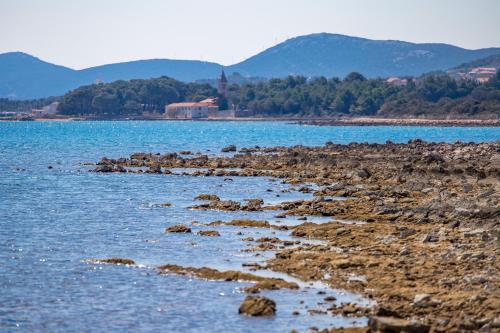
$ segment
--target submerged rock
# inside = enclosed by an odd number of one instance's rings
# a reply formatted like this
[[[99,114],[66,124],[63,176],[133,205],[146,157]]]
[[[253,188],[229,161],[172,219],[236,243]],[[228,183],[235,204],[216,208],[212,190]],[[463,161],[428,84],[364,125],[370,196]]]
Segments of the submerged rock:
[[[231,200],[226,200],[222,201],[218,200],[213,200],[215,201],[210,201],[210,203],[206,203],[198,205],[191,206],[190,208],[193,209],[205,210],[209,209],[213,210],[230,211],[236,211],[241,210],[241,206],[239,202]],[[202,199],[200,200],[204,200],[206,199]]]
[[[93,262],[98,263],[110,264],[121,265],[135,265],[135,261],[130,259],[113,257],[113,258],[102,259],[92,260]]]
[[[113,167],[109,165],[99,165],[92,171],[100,173],[106,173],[113,172]]]
[[[259,296],[247,296],[241,304],[239,308],[239,314],[250,316],[271,316],[275,315],[276,311],[276,303],[272,300],[265,297]]]
[[[93,171],[93,172],[100,173],[113,173],[111,172],[124,173],[128,171],[122,166],[117,164],[116,165],[110,164],[109,164],[99,164]]]
[[[220,233],[218,231],[214,230],[208,230],[204,231],[200,231],[199,230],[198,235],[203,236],[215,237],[220,236]]]
[[[239,220],[233,220],[229,222],[226,223],[226,225],[236,226],[241,227],[250,227],[265,228],[269,228],[270,226],[269,222],[261,220],[256,220],[243,219]]]
[[[244,289],[245,292],[256,293],[262,290],[275,290],[284,288],[289,289],[298,289],[299,287],[296,283],[277,278],[271,278],[259,276],[245,272],[235,271],[220,271],[206,267],[199,268],[189,267],[184,267],[176,265],[170,265],[168,264],[157,267],[160,274],[171,273],[182,275],[188,275],[212,280],[231,281],[246,281],[255,282],[255,284]]]
[[[235,145],[230,145],[228,146],[227,146],[221,149],[221,152],[236,152],[237,148]]]
[[[220,201],[220,199],[217,195],[211,194],[201,194],[196,197],[193,199],[198,200],[215,201]]]
[[[188,227],[184,225],[178,224],[179,225],[174,225],[169,227],[165,229],[165,232],[170,233],[191,233],[191,229]]]
[[[246,203],[247,204],[240,208],[246,211],[256,211],[261,210],[262,206],[264,203],[265,202],[261,199],[244,199],[244,200]]]

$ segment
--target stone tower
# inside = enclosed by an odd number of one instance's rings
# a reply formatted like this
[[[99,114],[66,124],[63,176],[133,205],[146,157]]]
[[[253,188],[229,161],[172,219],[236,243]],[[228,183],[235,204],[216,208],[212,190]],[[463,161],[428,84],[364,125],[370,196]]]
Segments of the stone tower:
[[[228,82],[223,69],[222,68],[220,76],[218,77],[217,84],[217,88],[218,94],[224,98],[227,98],[227,86]]]

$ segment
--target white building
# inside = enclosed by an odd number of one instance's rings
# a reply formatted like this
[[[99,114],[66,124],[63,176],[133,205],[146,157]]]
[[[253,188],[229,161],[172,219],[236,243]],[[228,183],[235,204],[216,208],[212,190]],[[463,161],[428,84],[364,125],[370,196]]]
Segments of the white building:
[[[58,102],[54,102],[49,105],[42,107],[44,108],[38,109],[32,109],[31,112],[34,115],[39,116],[48,115],[52,115],[57,113],[57,109],[60,103]]]
[[[206,99],[199,102],[190,102],[174,103],[166,105],[165,109],[167,118],[172,119],[191,119],[208,118],[209,112],[218,110],[218,106],[215,99]]]

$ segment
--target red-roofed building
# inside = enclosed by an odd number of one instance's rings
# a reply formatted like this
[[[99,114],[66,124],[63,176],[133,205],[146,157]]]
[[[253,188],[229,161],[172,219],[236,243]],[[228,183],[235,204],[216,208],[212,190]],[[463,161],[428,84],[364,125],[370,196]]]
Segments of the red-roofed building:
[[[479,83],[482,84],[487,83],[496,73],[496,68],[490,67],[476,67],[478,68],[474,68],[467,73],[467,77],[474,80]]]
[[[218,111],[218,106],[215,99],[210,98],[197,102],[190,102],[174,103],[166,105],[165,109],[167,118],[174,119],[190,119],[207,118],[210,111]]]
[[[408,82],[408,80],[406,79],[402,79],[398,77],[391,77],[385,81],[388,82],[386,83],[396,86],[406,86]]]

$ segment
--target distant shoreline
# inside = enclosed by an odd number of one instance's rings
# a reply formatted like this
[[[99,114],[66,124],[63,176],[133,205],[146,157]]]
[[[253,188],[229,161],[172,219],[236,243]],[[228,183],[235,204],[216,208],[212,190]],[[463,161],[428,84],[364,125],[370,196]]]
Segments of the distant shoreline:
[[[454,127],[496,127],[500,126],[500,119],[427,119],[409,118],[405,119],[385,118],[375,118],[361,117],[359,118],[333,119],[331,120],[311,120],[299,121],[298,124],[321,126],[418,126],[437,127],[441,126]]]
[[[500,119],[429,119],[407,118],[398,119],[392,118],[372,118],[368,117],[346,118],[311,118],[289,117],[259,117],[237,118],[214,118],[192,119],[173,119],[149,117],[125,118],[91,118],[59,117],[57,118],[27,118],[23,119],[15,118],[0,118],[0,121],[24,121],[47,122],[93,121],[208,121],[227,121],[234,122],[251,121],[274,122],[291,122],[302,125],[321,126],[413,126],[436,127],[444,126],[447,127],[500,127]]]

